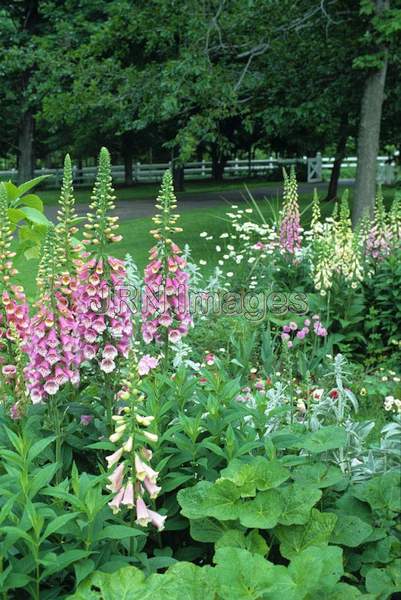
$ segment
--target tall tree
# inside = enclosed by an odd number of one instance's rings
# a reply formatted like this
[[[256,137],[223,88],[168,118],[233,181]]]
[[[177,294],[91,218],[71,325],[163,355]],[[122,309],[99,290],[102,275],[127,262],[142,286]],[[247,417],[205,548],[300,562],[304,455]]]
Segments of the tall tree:
[[[376,191],[377,162],[380,140],[380,132],[386,77],[388,65],[388,48],[381,35],[370,55],[361,59],[360,64],[367,64],[373,67],[366,78],[362,100],[357,149],[358,160],[354,200],[353,205],[352,218],[354,227],[366,213],[372,216],[374,208]],[[363,0],[362,5],[362,13],[373,15],[372,24],[378,31],[384,31],[380,26],[387,17],[390,7],[390,0],[378,0],[370,1]]]

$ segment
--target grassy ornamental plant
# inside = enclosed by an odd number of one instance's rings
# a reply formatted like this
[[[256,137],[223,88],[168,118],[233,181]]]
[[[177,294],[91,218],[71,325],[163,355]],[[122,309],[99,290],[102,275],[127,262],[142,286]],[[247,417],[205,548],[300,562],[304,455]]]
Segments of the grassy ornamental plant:
[[[110,154],[102,147],[92,200],[84,228],[75,213],[71,161],[67,155],[57,223],[48,225],[40,251],[35,296],[26,300],[15,265],[22,255],[9,218],[9,201],[0,185],[0,595],[3,600],[32,600],[141,598],[181,600],[390,600],[400,594],[401,378],[398,328],[401,312],[397,283],[401,281],[399,200],[386,213],[379,190],[375,218],[352,230],[346,195],[330,215],[315,193],[310,211],[300,209],[295,174],[285,175],[283,209],[265,219],[259,203],[231,206],[227,216],[231,227],[214,240],[216,265],[195,262],[186,243],[183,253],[174,240],[180,236],[171,172],[163,177],[151,234],[155,240],[142,282],[135,254],[123,260],[111,178]],[[126,291],[140,286],[141,306],[134,312]],[[193,294],[209,303],[206,311],[195,309],[188,301]],[[206,242],[213,240],[213,231],[200,234]]]

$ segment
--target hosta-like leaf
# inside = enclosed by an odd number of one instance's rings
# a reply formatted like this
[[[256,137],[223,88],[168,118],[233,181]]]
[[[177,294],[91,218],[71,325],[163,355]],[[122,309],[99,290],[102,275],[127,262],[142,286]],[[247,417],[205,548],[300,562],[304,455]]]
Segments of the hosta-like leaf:
[[[355,516],[343,515],[339,514],[337,522],[330,541],[335,544],[339,544],[351,547],[356,547],[366,541],[372,533],[373,529],[371,526]]]
[[[225,532],[215,544],[215,548],[230,547],[242,548],[252,553],[264,556],[267,554],[268,550],[267,544],[263,537],[259,534],[257,530],[253,530],[247,535],[243,532],[237,529],[230,529]]]
[[[208,514],[205,505],[205,501],[213,484],[210,482],[202,481],[194,486],[179,491],[177,495],[177,500],[181,507],[181,514],[190,519],[200,519],[206,517]]]
[[[275,534],[280,542],[280,550],[282,555],[290,560],[306,548],[313,546],[327,545],[336,524],[337,518],[333,513],[320,513],[317,509],[312,509],[309,521],[304,525],[295,525],[290,527],[278,526],[275,530]]]
[[[295,483],[280,488],[281,500],[281,513],[278,520],[282,525],[302,524],[307,523],[310,517],[311,510],[316,503],[320,500],[322,493],[320,489],[316,487],[307,487]]]
[[[234,520],[238,518],[240,505],[239,499],[240,497],[240,491],[235,485],[235,484],[228,480],[218,480],[208,491],[204,501],[204,506],[207,512],[207,515],[220,520]]]
[[[356,498],[369,504],[373,510],[381,511],[401,512],[401,496],[400,492],[401,484],[401,473],[398,471],[391,471],[379,476],[377,476],[353,488],[352,493]]]
[[[320,453],[345,446],[347,439],[347,434],[344,428],[333,426],[327,426],[329,427],[324,427],[312,433],[310,433],[304,438],[303,447],[311,453]]]
[[[256,498],[241,503],[239,514],[240,521],[242,525],[249,528],[270,529],[276,526],[282,511],[282,498],[278,490],[270,490],[256,494]]]
[[[225,547],[217,550],[214,559],[217,565],[215,570],[217,579],[218,597],[222,600],[257,600],[267,598],[271,600],[298,600],[296,593],[296,586],[285,567],[274,565],[260,556],[239,548]]]
[[[298,483],[304,485],[315,485],[316,487],[323,488],[334,485],[343,479],[343,472],[337,467],[328,463],[318,462],[320,463],[303,465],[297,467],[292,474],[293,479]]]

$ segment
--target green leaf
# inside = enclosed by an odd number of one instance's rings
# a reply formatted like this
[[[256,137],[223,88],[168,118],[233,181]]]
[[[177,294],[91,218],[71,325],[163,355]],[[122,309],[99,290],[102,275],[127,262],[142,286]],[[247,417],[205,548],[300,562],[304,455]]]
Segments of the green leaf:
[[[240,493],[239,489],[231,481],[222,479],[223,480],[217,480],[215,484],[209,488],[204,504],[207,512],[207,516],[210,516],[220,520],[233,520],[238,519],[240,503],[239,504]]]
[[[302,551],[310,546],[314,546],[327,545],[335,526],[337,519],[336,515],[329,513],[320,513],[317,509],[312,509],[309,521],[304,525],[295,525],[291,527],[278,526],[275,530],[275,534],[280,542],[280,550],[282,555],[290,560]]]
[[[329,465],[328,463],[318,462],[320,463],[303,465],[296,467],[292,473],[293,480],[302,485],[313,485],[320,488],[330,487],[334,485],[343,479],[342,471],[337,467],[333,465]]]
[[[335,544],[339,544],[351,547],[356,547],[365,542],[372,533],[374,529],[369,525],[356,516],[344,515],[337,515],[338,519],[330,541]]]
[[[214,559],[216,565],[215,572],[218,584],[218,597],[222,600],[257,600],[265,598],[271,600],[298,600],[296,593],[296,586],[285,567],[274,565],[259,555],[251,553],[243,549],[227,547],[217,549]]]
[[[343,428],[335,426],[328,426],[311,433],[304,438],[303,447],[311,453],[317,453],[326,452],[326,451],[343,447],[347,441],[347,433]]]
[[[194,486],[179,491],[177,495],[177,500],[181,507],[181,514],[190,519],[200,519],[208,516],[205,504],[205,500],[213,484],[210,482],[202,481]]]
[[[227,468],[221,472],[221,478],[231,480],[241,491],[241,497],[252,497],[256,495],[256,490],[265,491],[269,489],[277,487],[289,478],[289,470],[276,460],[270,461],[263,457],[254,457],[251,462],[243,462],[237,459],[231,461]]]
[[[322,493],[320,489],[316,487],[307,487],[295,483],[287,486],[280,489],[281,499],[281,515],[279,515],[279,522],[284,525],[291,525],[295,524],[300,525],[308,522],[313,506],[320,500]]]
[[[21,221],[25,220],[26,219],[26,215],[25,214],[22,210],[15,208],[8,208],[7,212],[9,219],[12,224],[17,224]]]
[[[195,519],[190,521],[190,534],[193,539],[200,542],[217,542],[226,531],[228,526],[227,523],[221,523],[218,521],[211,518],[206,518],[204,519]]]
[[[43,488],[50,483],[50,482],[60,466],[56,464],[48,464],[38,470],[34,476],[30,483],[29,490],[29,494],[32,499],[42,488]]]
[[[34,208],[26,207],[24,207],[20,209],[24,214],[27,219],[33,223],[40,225],[49,226],[51,225],[51,222],[49,221],[45,215],[38,210]]]
[[[41,580],[45,579],[55,573],[60,572],[68,567],[72,564],[79,561],[84,558],[86,558],[90,555],[89,551],[75,549],[73,550],[67,550],[66,552],[59,554],[49,552],[40,562],[45,568],[41,576]]]
[[[41,539],[41,543],[54,533],[58,531],[66,525],[70,521],[76,517],[78,513],[74,512],[76,513],[71,513],[59,516],[52,520],[48,525]]]
[[[401,496],[400,492],[401,484],[401,473],[397,471],[391,471],[379,476],[375,477],[359,485],[356,485],[352,490],[353,496],[360,500],[368,503],[373,510],[384,511],[401,512]]]
[[[242,525],[249,528],[270,529],[276,526],[282,511],[282,498],[279,491],[274,489],[258,493],[255,499],[242,503],[240,507],[239,514],[240,521]]]
[[[34,194],[31,194],[24,196],[20,201],[24,206],[36,209],[37,210],[42,213],[43,213],[43,203],[39,196],[38,196]]]
[[[252,531],[247,536],[241,531],[237,529],[230,529],[225,532],[216,543],[215,546],[216,550],[223,547],[233,547],[242,548],[252,553],[261,555],[262,556],[266,556],[268,552],[268,547],[266,542],[256,529]]]
[[[401,558],[388,565],[385,569],[377,569],[377,568],[369,570],[366,576],[366,587],[368,592],[379,595],[384,598],[388,598],[393,594],[401,591]]]
[[[28,461],[31,462],[41,454],[47,447],[49,445],[55,440],[55,436],[50,436],[43,439],[41,439],[34,443],[31,447],[28,453]]]
[[[91,559],[86,559],[81,561],[74,564],[74,569],[76,581],[76,585],[78,585],[89,575],[94,572],[95,568],[95,562]]]
[[[123,525],[110,525],[103,528],[96,537],[97,542],[98,541],[106,539],[124,539],[130,537],[143,536],[147,534],[143,530]]]
[[[296,584],[298,585],[300,597],[315,591],[320,592],[322,597],[326,597],[326,593],[337,583],[344,573],[343,565],[342,552],[341,548],[335,546],[323,547],[310,546],[294,557],[289,566],[289,572]]]
[[[125,567],[111,574],[97,571],[88,579],[79,585],[77,592],[68,598],[68,600],[128,600],[135,597],[142,598],[141,592],[144,588],[145,577],[142,571],[134,567]]]
[[[18,196],[21,196],[32,189],[34,187],[38,185],[43,181],[52,176],[50,175],[42,175],[25,182],[18,187]]]

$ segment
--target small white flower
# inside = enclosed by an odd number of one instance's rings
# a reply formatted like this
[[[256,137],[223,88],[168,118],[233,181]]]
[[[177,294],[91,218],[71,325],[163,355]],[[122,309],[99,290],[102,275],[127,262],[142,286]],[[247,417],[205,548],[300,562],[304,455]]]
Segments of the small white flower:
[[[249,213],[253,213],[253,209],[252,208],[249,208],[245,209],[245,212],[251,214]]]
[[[208,233],[206,232],[201,232],[200,235],[201,238],[206,238],[208,235]]]
[[[224,233],[220,235],[221,240],[222,239],[230,237],[229,236],[229,234],[228,233]]]
[[[225,275],[230,278],[234,276],[234,273],[233,272],[229,272]]]
[[[221,246],[220,245],[216,245],[216,250],[217,252],[221,252]]]
[[[207,265],[207,261],[203,260],[205,259],[200,259],[199,262],[199,264],[203,266],[206,265]]]
[[[256,258],[255,257],[251,257],[248,259],[248,263],[252,263],[255,262]]]

